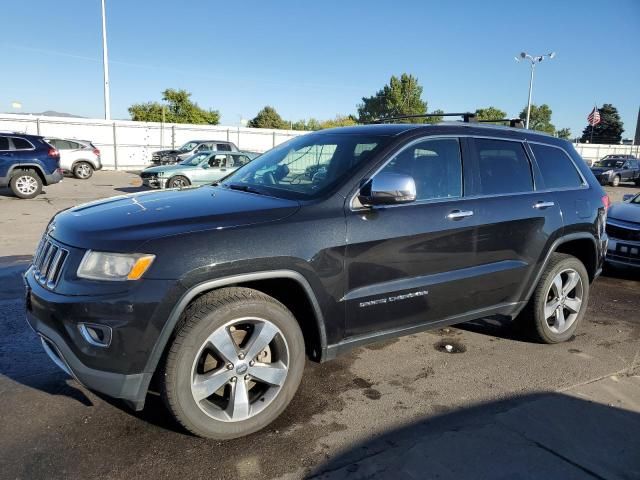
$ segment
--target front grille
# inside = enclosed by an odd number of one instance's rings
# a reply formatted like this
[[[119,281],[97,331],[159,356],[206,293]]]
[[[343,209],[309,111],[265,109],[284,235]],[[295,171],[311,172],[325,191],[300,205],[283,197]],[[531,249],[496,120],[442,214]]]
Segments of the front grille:
[[[33,273],[35,280],[48,289],[54,289],[61,275],[65,261],[68,257],[69,252],[63,248],[53,243],[46,234],[41,241],[35,254],[33,260]]]
[[[159,161],[161,157],[160,156],[158,153],[153,153],[152,156],[152,161],[155,162]]]
[[[634,230],[614,225],[608,223],[606,226],[606,231],[608,235],[612,238],[619,240],[636,241],[640,241],[640,230]]]
[[[148,172],[141,172],[139,176],[143,179],[147,178],[151,179],[155,179],[156,176],[157,178],[157,174]]]

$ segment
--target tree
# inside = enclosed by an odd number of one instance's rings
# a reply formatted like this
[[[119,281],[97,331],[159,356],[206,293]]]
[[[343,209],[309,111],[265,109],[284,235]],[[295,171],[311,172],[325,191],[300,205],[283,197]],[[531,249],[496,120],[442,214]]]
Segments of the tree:
[[[583,132],[580,142],[583,143],[591,142],[591,132],[593,127],[593,138],[592,143],[599,144],[619,144],[622,138],[623,128],[623,123],[617,110],[612,104],[605,104],[599,109],[601,122],[594,127],[587,125]]]
[[[286,129],[290,127],[289,123],[285,122],[273,107],[269,106],[265,106],[262,110],[260,110],[254,118],[250,120],[247,125],[248,127],[259,128]]]
[[[571,130],[568,128],[562,128],[557,131],[557,136],[560,138],[567,140],[569,140],[571,136]]]
[[[555,134],[555,127],[551,122],[552,111],[546,103],[539,106],[532,104],[531,108],[529,126],[530,129],[544,132],[551,134]],[[520,118],[526,119],[527,113],[527,109],[526,105],[520,114]]]
[[[339,127],[357,125],[357,120],[354,116],[350,115],[345,116],[343,115],[338,115],[333,119],[327,120],[320,122],[317,129],[323,129]]]
[[[217,125],[221,116],[217,110],[205,110],[201,108],[195,103],[190,100],[191,94],[185,90],[166,89],[162,94],[163,104],[156,102],[150,102],[131,105],[128,110],[133,121],[138,121],[180,123]]]
[[[507,118],[507,113],[493,106],[488,106],[490,107],[476,109],[475,114],[477,120],[488,120],[503,119]],[[496,123],[501,124],[500,121]]]
[[[423,88],[419,84],[417,78],[409,74],[403,73],[399,78],[395,76],[391,77],[388,85],[386,85],[374,95],[370,97],[362,97],[362,104],[358,105],[358,114],[360,122],[366,122],[381,118],[406,115],[423,114],[427,112],[427,102],[421,99]],[[407,123],[412,122],[419,122],[424,121],[421,119],[408,119],[402,121]]]

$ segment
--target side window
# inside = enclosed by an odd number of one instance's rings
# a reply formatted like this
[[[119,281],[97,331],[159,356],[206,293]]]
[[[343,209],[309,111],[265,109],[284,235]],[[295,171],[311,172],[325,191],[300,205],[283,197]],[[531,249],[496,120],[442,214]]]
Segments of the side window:
[[[238,167],[243,166],[247,164],[250,161],[248,157],[244,155],[232,155],[231,157],[233,160],[233,165],[231,166]]]
[[[209,166],[214,168],[218,168],[223,167],[226,160],[226,155],[213,155],[209,160]]]
[[[9,144],[8,137],[4,137],[0,136],[0,151],[5,150],[9,151]]]
[[[559,148],[537,144],[529,144],[532,150],[537,164],[540,169],[546,188],[554,189],[559,188],[577,188],[583,185],[583,181],[571,160],[565,152]]]
[[[217,144],[217,150],[220,151],[231,151],[230,145],[221,143],[219,144]]]
[[[480,184],[479,188],[481,195],[493,195],[533,191],[533,182],[530,163],[521,142],[475,138],[475,142],[479,158],[478,163]]]
[[[81,145],[75,142],[69,141],[67,141],[69,150],[70,149],[80,149],[81,147]]]
[[[416,185],[416,200],[421,200],[462,197],[462,165],[459,141],[453,138],[427,140],[417,143],[401,151],[381,170],[385,172],[402,173],[412,176]]]
[[[15,150],[28,150],[33,149],[33,145],[28,141],[22,138],[16,137],[12,137],[12,139],[13,145]]]

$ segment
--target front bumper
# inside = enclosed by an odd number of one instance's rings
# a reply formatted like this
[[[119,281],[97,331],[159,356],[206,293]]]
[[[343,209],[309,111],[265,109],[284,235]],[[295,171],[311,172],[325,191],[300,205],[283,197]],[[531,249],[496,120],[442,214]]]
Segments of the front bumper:
[[[164,188],[165,182],[166,181],[162,178],[154,177],[143,177],[142,180],[143,185],[150,188]]]
[[[606,262],[613,264],[631,266],[636,267],[640,267],[640,242],[616,239],[609,236],[609,240],[606,258]]]

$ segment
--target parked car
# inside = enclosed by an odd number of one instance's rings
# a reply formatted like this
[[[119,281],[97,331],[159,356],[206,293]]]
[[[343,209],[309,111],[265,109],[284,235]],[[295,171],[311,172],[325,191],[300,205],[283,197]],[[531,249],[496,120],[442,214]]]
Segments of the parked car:
[[[188,158],[197,153],[208,151],[220,151],[235,152],[239,150],[233,142],[224,141],[202,140],[193,140],[186,143],[177,150],[165,150],[157,151],[152,154],[152,164],[157,165],[169,165],[177,163]]]
[[[54,184],[62,180],[62,171],[59,165],[59,151],[47,143],[42,136],[14,133],[0,133],[0,187],[9,186],[14,195],[23,199],[31,199],[41,193],[43,185],[49,185]]]
[[[94,171],[102,169],[100,151],[91,141],[85,140],[54,138],[49,137],[45,140],[60,151],[60,166],[64,172],[72,173],[77,179],[88,179],[93,175]]]
[[[25,277],[27,318],[54,362],[88,387],[142,410],[152,377],[170,411],[187,430],[197,435],[225,440],[246,435],[270,424],[290,403],[304,374],[305,357],[322,362],[368,343],[494,315],[518,319],[537,342],[554,343],[571,340],[587,309],[591,282],[600,274],[606,249],[605,223],[608,197],[570,143],[535,131],[467,123],[438,125],[386,124],[329,129],[298,136],[264,154],[212,186],[131,194],[79,206],[58,213],[50,222]],[[309,177],[307,168],[319,162],[327,167]]]
[[[250,156],[242,152],[226,152],[215,151],[211,152],[203,152],[196,154],[177,164],[152,167],[147,168],[139,173],[144,185],[154,188],[172,188],[210,184],[222,178],[251,161]]]
[[[614,204],[609,208],[608,213],[606,229],[609,239],[607,254],[606,258],[607,262],[616,265],[624,265],[640,267],[640,195],[629,194],[624,196],[624,202]]]
[[[593,165],[591,170],[600,183],[604,185],[608,184],[613,186],[617,186],[622,182],[633,182],[640,186],[640,164],[638,160],[634,158],[624,158],[616,156],[608,156]]]

